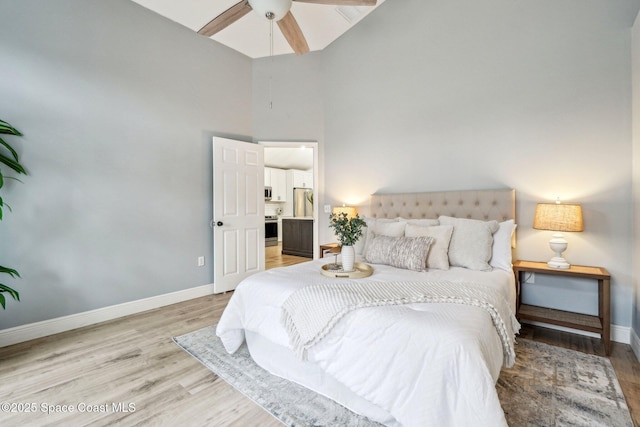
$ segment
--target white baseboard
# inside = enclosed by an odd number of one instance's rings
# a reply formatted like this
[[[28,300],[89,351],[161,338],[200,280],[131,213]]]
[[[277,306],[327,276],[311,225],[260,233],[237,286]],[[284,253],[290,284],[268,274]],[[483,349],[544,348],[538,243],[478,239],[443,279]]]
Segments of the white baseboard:
[[[631,328],[612,324],[611,327],[611,340],[617,342],[627,344],[631,344]],[[563,331],[591,337],[600,338],[600,335],[595,333],[573,329],[555,325],[547,324],[542,322],[525,320],[521,321],[524,323],[541,326],[545,327],[545,328]]]
[[[640,361],[640,338],[637,334],[632,328],[630,333],[631,341],[631,346],[634,353],[638,361]]]
[[[157,308],[200,297],[213,294],[213,283],[197,287],[129,302],[75,314],[5,329],[0,331],[0,347],[6,346],[82,327]]]
[[[617,342],[626,344],[630,344],[631,334],[631,327],[625,327],[617,325],[611,325],[611,340]]]

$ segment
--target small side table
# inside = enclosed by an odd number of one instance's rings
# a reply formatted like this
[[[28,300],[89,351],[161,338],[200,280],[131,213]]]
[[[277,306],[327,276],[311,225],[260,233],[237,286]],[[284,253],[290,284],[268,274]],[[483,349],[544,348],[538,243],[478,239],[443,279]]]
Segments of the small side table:
[[[326,254],[330,253],[332,249],[338,248],[340,244],[336,243],[327,243],[329,244],[324,244],[320,245],[320,249],[319,254],[320,254],[320,258],[324,258]]]
[[[610,334],[610,273],[605,269],[600,267],[572,265],[569,269],[560,269],[548,267],[546,263],[518,260],[513,263],[513,268],[516,280],[517,303],[516,318],[521,319],[526,319],[600,334],[604,347],[606,355],[610,354],[611,347]],[[589,315],[554,309],[523,304],[521,300],[521,286],[525,284],[520,281],[520,275],[527,272],[568,277],[574,277],[598,280],[598,316]]]

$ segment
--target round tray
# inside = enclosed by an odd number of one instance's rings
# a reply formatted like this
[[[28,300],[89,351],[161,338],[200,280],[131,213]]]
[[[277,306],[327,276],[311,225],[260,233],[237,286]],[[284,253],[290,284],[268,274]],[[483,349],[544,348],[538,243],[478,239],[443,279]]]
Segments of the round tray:
[[[330,268],[336,265],[333,263],[323,265],[321,269],[321,273],[326,276],[330,277],[341,278],[362,278],[370,276],[373,272],[373,269],[369,264],[356,262],[354,265],[355,269],[353,271],[347,272],[341,270],[330,270]],[[342,264],[337,264],[340,266]]]

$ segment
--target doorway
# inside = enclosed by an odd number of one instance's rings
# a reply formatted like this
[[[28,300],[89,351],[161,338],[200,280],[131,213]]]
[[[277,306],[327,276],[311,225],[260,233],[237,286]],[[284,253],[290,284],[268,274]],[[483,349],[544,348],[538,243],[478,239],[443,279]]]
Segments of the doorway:
[[[271,168],[283,170],[292,173],[305,172],[312,177],[314,195],[318,193],[319,184],[318,171],[318,143],[314,141],[310,142],[261,141],[258,143],[264,146],[265,158],[265,168]],[[287,201],[281,203],[276,200],[265,203],[265,215],[275,213],[279,218],[279,230],[282,230],[281,219],[293,216],[292,205],[293,192],[292,188],[286,188],[286,195]],[[319,255],[318,242],[318,219],[319,211],[317,202],[312,204],[313,228],[313,259],[317,259]],[[281,248],[281,242],[282,234],[280,234],[278,248]],[[308,261],[310,258],[300,258],[299,261]],[[267,256],[273,252],[265,251]],[[288,187],[292,186],[290,181]]]

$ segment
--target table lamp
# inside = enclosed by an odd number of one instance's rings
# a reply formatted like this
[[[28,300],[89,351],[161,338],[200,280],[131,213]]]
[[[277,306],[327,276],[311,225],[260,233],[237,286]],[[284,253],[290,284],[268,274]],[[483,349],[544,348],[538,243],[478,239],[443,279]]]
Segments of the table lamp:
[[[583,231],[583,219],[581,206],[576,204],[561,204],[559,201],[555,203],[541,203],[537,204],[534,218],[533,228],[536,229],[563,232],[578,232]],[[566,269],[570,268],[570,264],[562,257],[562,253],[567,249],[568,244],[561,233],[554,233],[549,243],[550,246],[555,255],[547,264],[550,268]]]
[[[357,215],[357,210],[355,207],[343,206],[345,205],[338,207],[334,207],[332,211],[333,214],[338,215],[342,213],[346,213],[347,215],[347,219],[351,219]]]

